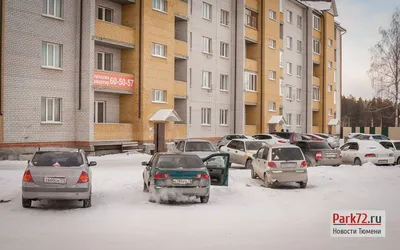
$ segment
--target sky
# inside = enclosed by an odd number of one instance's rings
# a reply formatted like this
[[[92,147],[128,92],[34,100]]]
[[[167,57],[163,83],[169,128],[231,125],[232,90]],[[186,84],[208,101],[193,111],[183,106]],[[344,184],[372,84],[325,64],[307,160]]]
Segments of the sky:
[[[380,27],[388,27],[390,22],[391,17],[396,7],[400,7],[400,0],[336,0],[338,14],[337,21],[348,31],[343,37],[343,94],[347,96],[351,94],[356,97],[368,98],[372,98],[374,94],[370,79],[366,73],[370,67],[370,56],[371,58],[370,48],[380,40],[380,36],[378,31]]]

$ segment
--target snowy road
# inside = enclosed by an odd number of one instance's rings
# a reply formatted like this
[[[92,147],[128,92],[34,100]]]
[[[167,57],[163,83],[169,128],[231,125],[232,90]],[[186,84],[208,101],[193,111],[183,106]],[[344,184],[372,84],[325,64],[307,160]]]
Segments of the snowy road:
[[[327,167],[309,168],[309,189],[290,188],[268,189],[261,186],[261,180],[251,180],[249,170],[231,169],[230,187],[213,187],[210,202],[206,204],[195,203],[187,204],[155,204],[148,202],[147,194],[142,193],[142,170],[141,161],[149,159],[146,155],[92,157],[99,165],[93,168],[93,207],[86,209],[80,209],[81,203],[51,204],[41,203],[39,208],[25,209],[21,208],[20,193],[21,180],[26,162],[16,162],[4,161],[0,162],[0,200],[12,200],[6,203],[0,203],[0,250],[28,249],[33,250],[66,250],[76,249],[101,250],[188,249],[233,250],[300,249],[381,250],[399,249],[400,237],[400,204],[399,200],[400,180],[400,167],[379,167],[368,165],[361,167],[342,166],[338,168]],[[345,209],[386,209],[386,238],[331,238],[329,225],[331,212]]]

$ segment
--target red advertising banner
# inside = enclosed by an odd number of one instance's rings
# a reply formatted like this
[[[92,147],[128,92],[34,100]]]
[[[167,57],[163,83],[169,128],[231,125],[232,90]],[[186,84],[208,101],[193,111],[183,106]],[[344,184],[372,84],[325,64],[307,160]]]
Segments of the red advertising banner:
[[[93,83],[95,87],[106,88],[114,89],[119,90],[128,90],[133,91],[134,87],[134,76],[132,75],[119,74],[111,72],[103,72],[95,71],[94,74],[94,83]]]

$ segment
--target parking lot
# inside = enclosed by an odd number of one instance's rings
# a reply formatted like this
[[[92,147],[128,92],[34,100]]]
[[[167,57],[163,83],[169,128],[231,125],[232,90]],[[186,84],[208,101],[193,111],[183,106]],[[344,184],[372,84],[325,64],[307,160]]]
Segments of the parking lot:
[[[32,209],[24,209],[21,205],[21,179],[27,162],[7,161],[0,162],[0,209],[0,248],[8,250],[17,249],[74,249],[81,246],[87,249],[105,250],[112,249],[191,249],[266,249],[288,249],[289,244],[295,249],[398,249],[400,224],[398,192],[400,188],[400,168],[396,166],[379,167],[369,164],[361,166],[342,166],[335,168],[327,166],[309,168],[309,181],[307,189],[301,189],[296,185],[284,185],[274,189],[264,188],[261,180],[251,179],[249,170],[234,166],[230,170],[229,187],[212,187],[210,201],[207,205],[196,201],[173,204],[162,204],[148,202],[148,194],[142,192],[143,185],[141,161],[148,160],[151,156],[139,154],[123,154],[89,158],[98,162],[97,166],[93,167],[93,207],[85,209],[81,208],[81,202],[65,202],[59,203],[35,202]],[[346,209],[386,209],[386,238],[369,240],[365,238],[334,239],[330,237],[329,225],[332,211]]]

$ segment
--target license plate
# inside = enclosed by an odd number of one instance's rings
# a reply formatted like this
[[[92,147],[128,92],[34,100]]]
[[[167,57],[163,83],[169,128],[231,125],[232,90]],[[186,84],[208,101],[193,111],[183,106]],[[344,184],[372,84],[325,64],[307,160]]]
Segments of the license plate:
[[[387,163],[389,161],[387,160],[378,160],[378,163]]]
[[[192,182],[192,180],[190,179],[174,179],[172,180],[173,184],[184,185],[191,184]]]
[[[298,165],[295,163],[281,163],[281,166],[284,168],[294,168]]]
[[[327,154],[327,157],[330,158],[335,158],[338,156],[335,154]]]
[[[44,183],[51,184],[66,184],[66,178],[64,177],[44,177]]]

